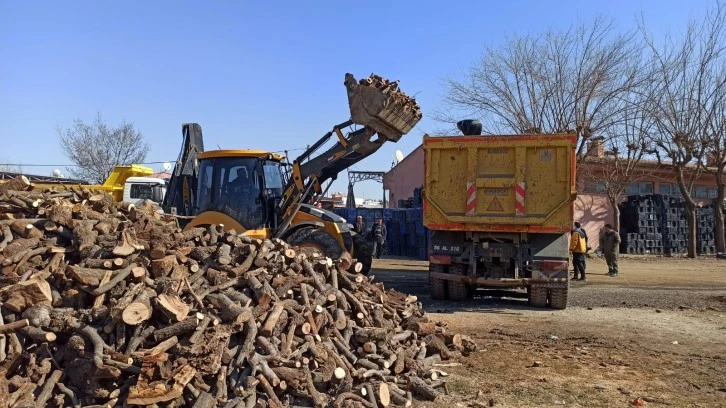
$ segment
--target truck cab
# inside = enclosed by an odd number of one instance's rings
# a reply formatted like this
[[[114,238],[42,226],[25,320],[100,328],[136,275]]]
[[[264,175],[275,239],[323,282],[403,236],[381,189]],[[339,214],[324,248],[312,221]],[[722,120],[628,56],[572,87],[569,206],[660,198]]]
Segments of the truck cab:
[[[167,190],[167,184],[166,180],[160,178],[144,177],[128,177],[124,184],[122,201],[132,203],[139,206],[145,200],[149,200],[158,203],[162,202]]]

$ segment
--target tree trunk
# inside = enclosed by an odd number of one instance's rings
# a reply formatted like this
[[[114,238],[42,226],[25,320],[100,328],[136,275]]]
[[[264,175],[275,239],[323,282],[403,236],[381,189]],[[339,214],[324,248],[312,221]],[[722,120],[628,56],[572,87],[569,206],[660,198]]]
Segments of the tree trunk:
[[[686,207],[688,227],[687,244],[687,257],[692,258],[696,258],[697,254],[697,233],[696,210],[696,204],[691,195],[688,187],[693,186],[686,186],[686,182],[684,176],[684,171],[682,167],[677,167],[676,170],[677,182]]]
[[[726,240],[724,224],[724,213],[722,205],[723,201],[723,196],[721,199],[716,201],[714,205],[715,232],[715,237],[716,253],[726,253]]]
[[[688,229],[687,256],[690,258],[696,258],[697,254],[697,228],[696,211],[696,207],[687,201],[686,203],[687,217]]]
[[[714,228],[716,252],[719,253],[726,253],[726,235],[724,223],[724,216],[723,205],[726,193],[726,189],[724,185],[723,175],[723,171],[721,171],[716,173],[717,189],[717,198],[715,199],[713,204],[714,208],[714,212],[715,230]]]
[[[619,234],[620,232],[620,209],[618,203],[618,197],[612,198],[614,197],[609,197],[609,202],[612,210],[613,218],[612,223],[614,231]]]

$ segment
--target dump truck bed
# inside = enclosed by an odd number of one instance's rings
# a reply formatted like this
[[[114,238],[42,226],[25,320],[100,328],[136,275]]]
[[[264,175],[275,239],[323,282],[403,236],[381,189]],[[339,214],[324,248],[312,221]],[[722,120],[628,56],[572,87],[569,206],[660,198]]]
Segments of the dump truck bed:
[[[425,170],[424,209],[424,224],[431,230],[547,233],[565,233],[570,231],[573,220],[573,205],[576,193],[575,186],[575,157],[576,135],[564,134],[546,135],[535,134],[531,135],[491,136],[450,136],[440,137],[424,136]]]

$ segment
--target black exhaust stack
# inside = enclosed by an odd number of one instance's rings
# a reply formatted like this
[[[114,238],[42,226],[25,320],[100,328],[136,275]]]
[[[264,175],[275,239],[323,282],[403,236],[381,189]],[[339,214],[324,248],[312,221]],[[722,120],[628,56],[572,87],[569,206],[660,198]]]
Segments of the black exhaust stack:
[[[467,119],[469,120],[462,120],[457,123],[457,128],[465,135],[482,135],[482,124],[477,120]]]

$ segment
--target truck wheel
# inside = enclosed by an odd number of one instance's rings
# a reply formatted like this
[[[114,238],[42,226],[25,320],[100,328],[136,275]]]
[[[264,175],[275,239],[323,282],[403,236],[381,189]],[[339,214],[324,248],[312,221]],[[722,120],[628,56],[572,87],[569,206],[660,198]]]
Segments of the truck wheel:
[[[358,234],[352,233],[353,248],[353,252],[352,257],[362,264],[363,268],[360,272],[364,275],[368,275],[372,265],[372,254],[370,245],[366,242],[365,238]]]
[[[547,307],[547,298],[548,292],[546,288],[536,287],[530,287],[529,292],[529,304],[534,307]]]
[[[550,307],[554,309],[564,310],[567,306],[568,300],[568,288],[558,288],[554,289],[550,289]]]
[[[432,299],[437,300],[446,300],[446,281],[441,279],[429,277],[429,291]],[[429,267],[430,272],[445,273],[444,266],[436,264],[430,264]]]
[[[286,238],[286,242],[293,246],[306,247],[314,248],[319,250],[327,257],[336,260],[340,258],[344,250],[335,238],[323,229],[304,228],[296,231]]]
[[[471,291],[466,283],[458,281],[448,281],[448,293],[450,300],[461,301],[465,300],[470,297]],[[466,265],[460,264],[452,264],[449,269],[449,274],[463,276],[466,274]]]

